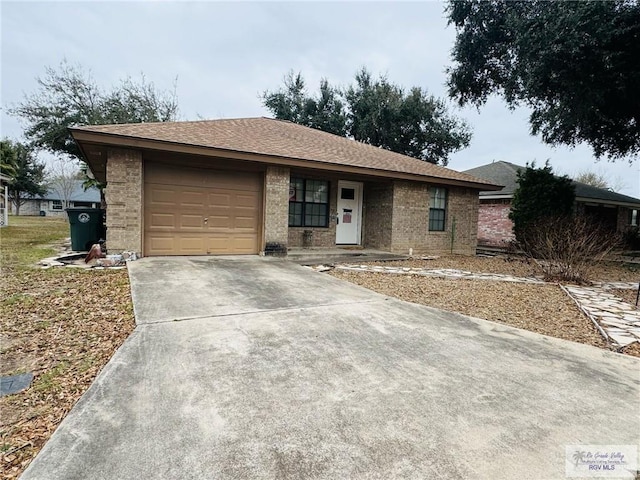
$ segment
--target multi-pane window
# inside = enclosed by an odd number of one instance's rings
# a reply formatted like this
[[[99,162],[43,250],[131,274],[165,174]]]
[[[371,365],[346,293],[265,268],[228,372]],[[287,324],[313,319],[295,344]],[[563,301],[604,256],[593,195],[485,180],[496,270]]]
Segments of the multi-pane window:
[[[447,190],[441,187],[434,187],[430,189],[430,199],[429,222],[429,231],[444,231],[445,229],[446,212]]]
[[[63,207],[62,202],[61,200],[52,200],[51,203],[51,209],[54,210],[62,210]]]
[[[328,227],[329,219],[329,181],[306,179],[292,177],[290,181],[289,202],[289,226],[322,227]]]

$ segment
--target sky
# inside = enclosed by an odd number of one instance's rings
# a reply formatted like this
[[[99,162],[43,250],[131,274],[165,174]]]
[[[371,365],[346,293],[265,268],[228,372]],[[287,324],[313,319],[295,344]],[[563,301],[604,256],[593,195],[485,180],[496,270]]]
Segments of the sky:
[[[311,92],[315,92],[322,77],[334,85],[346,85],[352,82],[356,72],[364,66],[375,75],[383,74],[392,82],[407,89],[418,85],[437,97],[447,99],[446,70],[452,64],[450,54],[455,38],[455,29],[447,24],[444,2],[281,2],[83,1],[13,2],[0,0],[1,38],[0,132],[3,137],[22,140],[23,126],[19,119],[7,115],[6,110],[37,90],[37,78],[45,75],[45,67],[57,67],[64,59],[89,71],[100,86],[107,90],[129,76],[139,80],[141,73],[160,90],[171,90],[176,85],[180,120],[271,116],[259,99],[262,92],[280,88],[287,71],[301,72]],[[457,170],[464,170],[502,159],[521,165],[534,161],[540,166],[548,159],[556,172],[572,176],[583,171],[592,171],[603,175],[624,194],[640,198],[640,165],[621,160],[614,163],[596,160],[589,146],[552,148],[529,134],[528,111],[525,107],[510,111],[500,97],[493,97],[479,111],[472,107],[460,108],[451,102],[451,112],[468,122],[474,132],[470,147],[451,155],[448,167]]]

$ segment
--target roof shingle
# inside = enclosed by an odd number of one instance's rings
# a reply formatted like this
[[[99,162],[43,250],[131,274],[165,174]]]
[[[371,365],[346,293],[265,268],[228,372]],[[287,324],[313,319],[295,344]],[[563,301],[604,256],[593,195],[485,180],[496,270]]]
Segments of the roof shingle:
[[[74,128],[70,131],[90,132],[115,136],[217,149],[330,164],[401,173],[466,182],[490,189],[495,186],[491,182],[443,167],[356,141],[289,122],[261,117],[234,119],[90,126]]]

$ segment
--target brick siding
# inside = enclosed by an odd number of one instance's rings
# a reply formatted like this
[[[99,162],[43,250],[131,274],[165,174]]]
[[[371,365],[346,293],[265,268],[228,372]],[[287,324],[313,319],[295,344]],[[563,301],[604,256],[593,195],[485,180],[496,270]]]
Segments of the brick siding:
[[[390,250],[392,241],[393,188],[393,184],[391,182],[383,184],[365,184],[364,190],[363,209],[363,244],[368,248],[372,248],[382,250]]]
[[[126,149],[109,149],[107,153],[106,173],[107,185],[105,192],[105,196],[107,207],[106,221],[107,227],[107,246],[110,253],[126,251],[132,251],[142,255],[142,235],[143,223],[142,219],[143,197],[143,179],[142,156],[140,152]]]
[[[483,200],[480,202],[478,218],[478,244],[484,246],[504,247],[515,238],[513,234],[513,223],[508,217],[511,207],[511,201],[507,199],[499,199],[495,200]]]
[[[384,248],[397,253],[432,254],[452,253],[470,255],[475,254],[477,236],[478,192],[472,189],[457,187],[446,187],[448,191],[445,232],[432,232],[428,231],[429,217],[429,189],[437,185],[431,186],[423,183],[406,181],[395,181],[391,189],[381,190],[366,198],[374,205],[366,205],[367,211],[378,212],[374,224],[366,227],[367,232],[377,230],[372,239],[378,244],[370,246],[377,248]],[[384,243],[390,237],[390,245],[385,248]],[[452,243],[453,224],[455,223],[455,232]],[[377,238],[383,239],[377,242]]]
[[[286,167],[268,166],[265,175],[264,234],[266,249],[286,250],[288,243],[288,211],[290,176],[290,169]]]

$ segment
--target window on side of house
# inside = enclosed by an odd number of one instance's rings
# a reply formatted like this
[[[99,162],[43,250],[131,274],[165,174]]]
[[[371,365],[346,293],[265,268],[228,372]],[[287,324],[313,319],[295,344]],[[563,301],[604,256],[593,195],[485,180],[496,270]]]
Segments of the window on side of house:
[[[289,202],[289,226],[316,227],[328,227],[329,223],[329,182],[324,180],[306,179],[296,177],[292,177],[290,181]]]
[[[447,190],[441,187],[431,187],[430,192],[429,226],[429,231],[445,231],[446,215]]]
[[[72,202],[72,204],[74,208],[95,208],[94,204],[92,202],[78,201],[74,201],[76,202]]]
[[[629,212],[629,225],[632,226],[638,226],[638,210],[636,209],[631,209]]]
[[[51,203],[51,210],[62,210],[63,207],[62,202],[61,200],[52,200]]]

